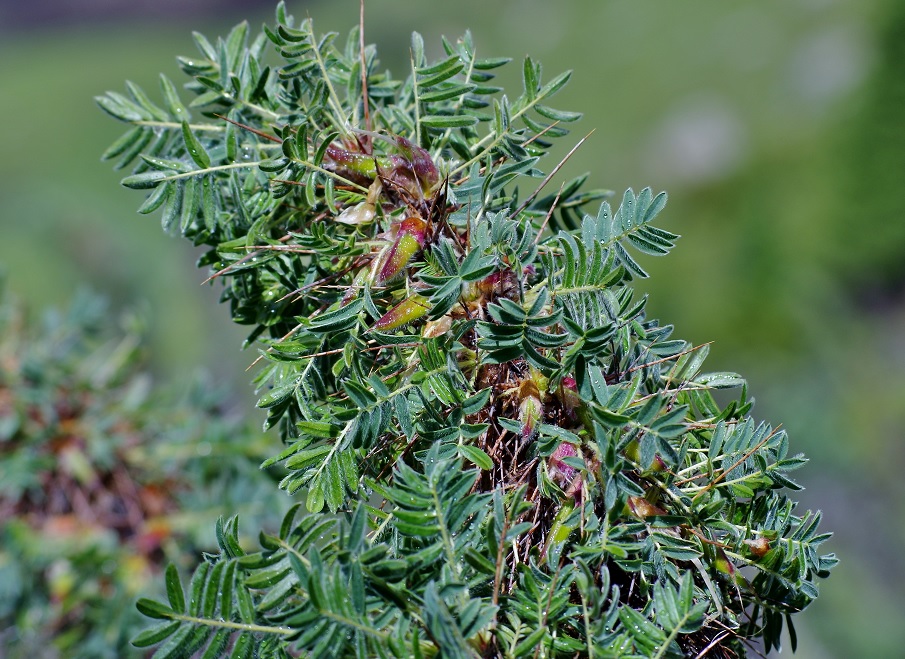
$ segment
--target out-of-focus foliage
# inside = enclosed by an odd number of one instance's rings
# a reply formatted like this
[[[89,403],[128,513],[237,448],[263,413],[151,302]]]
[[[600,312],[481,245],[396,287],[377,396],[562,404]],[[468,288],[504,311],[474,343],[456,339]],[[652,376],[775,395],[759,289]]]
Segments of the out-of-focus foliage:
[[[897,2],[878,44],[879,56],[874,78],[867,87],[852,122],[852,133],[845,135],[839,150],[840,162],[849,166],[839,167],[841,198],[852,201],[851,205],[840,202],[831,216],[839,228],[840,238],[850,247],[831,263],[867,309],[893,304],[905,294],[905,194],[901,193],[905,175],[905,78],[902,74],[902,64],[905,60],[905,4]],[[867,190],[892,190],[900,194],[870,194]]]
[[[224,283],[223,299],[260,348],[259,401],[287,447],[266,462],[286,465],[283,489],[306,492],[307,515],[288,514],[278,535],[261,534],[261,551],[249,555],[239,547],[235,523],[218,525],[219,552],[197,568],[184,589],[175,568],[167,573],[167,602],[139,599],[141,613],[162,622],[135,638],[139,648],[160,644],[155,656],[204,652],[206,656],[447,657],[744,655],[752,641],[778,648],[784,627],[796,646],[792,617],[811,604],[837,559],[821,552],[820,513],[797,514],[788,492],[802,489],[788,474],[807,462],[791,452],[785,431],[753,420],[746,382],[733,372],[702,372],[709,349],[671,338],[673,327],[649,318],[633,286],[648,275],[636,258],[669,254],[678,236],[658,226],[667,194],[628,189],[612,208],[606,191],[584,188],[585,175],[546,191],[559,166],[547,161],[554,138],[563,138],[580,115],[551,105],[571,74],[548,77],[530,56],[522,60],[520,88],[508,94],[495,83],[510,60],[479,49],[470,36],[443,41],[444,56],[431,62],[420,34],[413,34],[407,75],[400,80],[384,71],[360,32],[317,34],[310,19],[296,23],[280,2],[276,24],[255,36],[244,22],[216,41],[194,33],[198,55],[178,58],[191,96],[185,101],[169,78],[161,76],[159,103],[134,83],[96,98],[99,107],[128,127],[103,156],[129,172],[122,185],[143,192],[140,214],[160,213],[164,228],[209,248],[200,263]],[[719,389],[738,392],[724,401]]]
[[[143,342],[134,319],[117,329],[117,318],[100,298],[80,293],[66,312],[48,312],[39,320],[29,318],[23,306],[0,290],[0,472],[0,643],[5,657],[55,656],[122,657],[138,622],[132,604],[137,593],[154,588],[165,560],[192,567],[199,551],[213,546],[212,522],[226,510],[239,510],[257,525],[273,526],[285,507],[285,497],[275,496],[275,480],[258,469],[267,438],[229,414],[222,391],[199,377],[183,395],[157,390],[142,370]]]

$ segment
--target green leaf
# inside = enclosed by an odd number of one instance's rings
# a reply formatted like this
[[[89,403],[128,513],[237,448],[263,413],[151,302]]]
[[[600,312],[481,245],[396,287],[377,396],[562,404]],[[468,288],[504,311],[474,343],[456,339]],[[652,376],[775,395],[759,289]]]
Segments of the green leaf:
[[[185,613],[185,601],[184,594],[175,564],[170,563],[167,567],[165,573],[166,588],[169,602],[172,609],[179,613]]]
[[[538,646],[548,634],[548,630],[544,625],[536,629],[531,633],[515,647],[513,654],[517,657],[526,656],[535,652]]]
[[[358,315],[362,309],[364,302],[364,298],[358,298],[345,306],[330,312],[325,313],[315,318],[311,323],[309,328],[311,332],[322,333],[331,333],[349,329],[357,324],[358,320]]]
[[[537,113],[546,118],[554,121],[563,122],[573,122],[578,120],[582,117],[582,113],[578,112],[573,112],[558,110],[539,104],[534,108]]]
[[[741,387],[746,384],[746,380],[736,373],[726,372],[714,372],[700,375],[694,380],[699,384],[707,386],[714,389],[724,389]]]
[[[117,157],[125,153],[128,149],[139,141],[144,135],[146,128],[138,126],[128,131],[119,138],[105,150],[101,157],[101,161],[106,161]]]
[[[169,619],[173,617],[176,612],[161,603],[145,598],[140,598],[136,603],[136,608],[144,615],[148,617],[160,619]]]
[[[109,92],[104,96],[99,96],[94,99],[98,106],[113,117],[121,121],[132,122],[145,120],[147,116],[139,107],[121,95],[113,92]]]
[[[421,125],[430,128],[458,128],[471,126],[478,123],[478,118],[471,115],[461,114],[459,115],[430,115],[422,116],[420,120]]]
[[[504,57],[498,57],[494,58],[475,59],[472,67],[477,70],[482,71],[498,68],[512,61],[512,58]]]
[[[278,405],[289,399],[293,394],[298,386],[298,383],[293,382],[275,388],[259,398],[255,406],[261,408],[270,408]]]
[[[422,103],[430,103],[437,102],[459,97],[474,90],[477,85],[469,84],[457,84],[436,88],[432,91],[421,94],[419,98]]]
[[[460,455],[474,464],[484,471],[490,471],[493,467],[493,463],[490,457],[481,449],[470,445],[459,445],[457,448]]]
[[[154,188],[171,173],[160,171],[151,171],[134,175],[124,178],[121,182],[122,186],[134,189],[149,189]]]
[[[210,167],[210,158],[202,145],[192,131],[186,120],[182,121],[182,132],[185,145],[187,151],[190,156],[200,168],[205,169]]]
[[[326,502],[323,490],[322,481],[318,480],[309,489],[306,501],[306,508],[311,513],[318,513],[323,509]]]
[[[166,107],[173,119],[180,122],[187,121],[191,116],[179,98],[178,93],[174,85],[166,75],[160,73],[160,85]]]
[[[173,634],[179,627],[181,623],[178,620],[166,623],[162,623],[150,629],[144,631],[135,636],[131,642],[133,646],[143,648],[158,644]]]
[[[566,71],[556,77],[541,88],[536,97],[541,100],[555,94],[563,88],[570,80],[572,73],[571,71]]]
[[[153,212],[159,208],[166,200],[169,189],[169,185],[158,185],[154,190],[146,199],[139,208],[138,211],[141,214],[148,214]]]

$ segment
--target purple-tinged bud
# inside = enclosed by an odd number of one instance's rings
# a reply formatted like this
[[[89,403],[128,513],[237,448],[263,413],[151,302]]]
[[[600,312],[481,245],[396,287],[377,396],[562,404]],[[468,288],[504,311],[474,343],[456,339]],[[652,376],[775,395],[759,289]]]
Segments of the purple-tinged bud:
[[[369,185],[376,178],[379,162],[374,156],[353,152],[331,143],[326,149],[323,162],[324,168],[348,180],[361,185]]]
[[[426,242],[427,224],[420,217],[411,216],[404,219],[398,226],[394,243],[381,256],[377,264],[375,283],[380,286],[392,279],[400,273],[416,254],[420,252]]]
[[[730,577],[730,578],[734,578],[737,569],[733,563],[729,559],[723,550],[719,548],[716,548],[716,553],[713,564],[717,571]]]
[[[581,478],[578,475],[578,470],[564,461],[567,458],[578,456],[575,446],[567,442],[561,442],[556,448],[553,453],[548,459],[549,472],[551,479],[564,490],[576,496],[579,494]]]
[[[439,172],[428,151],[401,136],[397,136],[395,140],[400,152],[407,162],[419,183],[422,194],[427,197],[439,182]]]
[[[715,556],[713,564],[717,571],[724,575],[738,587],[745,587],[749,588],[750,584],[744,576],[732,562],[721,547],[715,547]]]
[[[508,297],[518,291],[518,283],[511,269],[494,272],[478,282],[476,286],[480,294],[486,297]]]
[[[431,308],[429,300],[423,296],[415,294],[398,304],[380,318],[371,328],[372,330],[383,331],[389,331],[400,327],[416,320],[425,315]]]
[[[562,378],[558,392],[556,392],[561,403],[567,418],[573,422],[578,421],[578,409],[582,404],[581,398],[577,391],[577,384],[575,379],[569,376]]]
[[[356,182],[362,182],[354,177],[365,176],[372,180],[380,175],[391,187],[405,191],[413,197],[420,198],[429,197],[440,181],[439,171],[429,152],[406,138],[399,136],[389,136],[369,131],[357,130],[363,137],[384,140],[393,146],[397,152],[386,156],[376,158],[369,156],[370,164],[366,163],[355,153],[346,152],[332,145],[328,150],[325,162],[336,167],[335,171]]]

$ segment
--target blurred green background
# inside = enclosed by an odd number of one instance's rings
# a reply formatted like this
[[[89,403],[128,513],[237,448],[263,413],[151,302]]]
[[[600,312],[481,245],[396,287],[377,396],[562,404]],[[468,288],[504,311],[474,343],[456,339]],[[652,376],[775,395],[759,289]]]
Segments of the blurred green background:
[[[757,400],[756,416],[782,423],[811,462],[800,474],[802,508],[821,508],[842,563],[821,589],[821,597],[799,621],[800,657],[894,657],[905,647],[905,560],[900,549],[905,540],[905,337],[905,4],[898,0],[762,0],[758,2],[615,0],[459,0],[455,2],[368,0],[366,30],[385,66],[405,75],[410,31],[419,30],[438,57],[440,34],[454,38],[470,27],[480,54],[539,58],[549,75],[570,67],[576,73],[556,105],[586,113],[574,136],[596,131],[564,170],[567,177],[590,171],[592,187],[666,189],[670,195],[665,227],[684,235],[673,257],[647,261],[652,313],[677,326],[677,335],[697,343],[712,341],[710,370],[736,370],[747,376]],[[0,0],[0,263],[14,292],[35,308],[64,303],[84,284],[146,314],[151,330],[154,369],[163,380],[179,379],[201,364],[241,392],[253,354],[237,351],[244,335],[217,304],[217,287],[202,286],[192,246],[163,234],[154,219],[135,214],[141,196],[124,189],[98,154],[123,131],[93,105],[92,97],[109,89],[121,91],[127,77],[155,93],[160,70],[177,80],[176,54],[193,54],[192,29],[215,36],[243,17],[257,25],[272,18],[272,2],[198,0],[188,9],[179,1],[78,0],[28,3]],[[356,0],[292,1],[287,4],[296,17],[310,13],[319,29],[345,32],[358,21]],[[503,81],[518,86],[518,62]],[[251,392],[243,402],[251,414]]]

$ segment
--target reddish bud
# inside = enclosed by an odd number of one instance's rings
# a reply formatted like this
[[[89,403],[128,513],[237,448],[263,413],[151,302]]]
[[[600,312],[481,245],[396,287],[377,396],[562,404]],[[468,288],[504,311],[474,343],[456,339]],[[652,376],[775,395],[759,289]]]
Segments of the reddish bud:
[[[405,325],[418,319],[425,315],[431,308],[428,299],[416,293],[398,304],[385,314],[372,326],[371,330],[384,331],[389,331]]]
[[[717,548],[713,564],[717,571],[730,577],[734,577],[736,572],[736,568],[722,549]]]
[[[565,458],[575,457],[577,453],[576,447],[568,442],[561,442],[556,448],[548,460],[548,464],[551,469],[551,477],[556,483],[565,489],[570,488],[578,473],[577,469],[564,461]]]
[[[476,287],[479,294],[488,297],[494,296],[499,297],[508,297],[513,293],[518,290],[518,283],[511,269],[494,272],[483,279],[477,282]]]
[[[581,496],[583,479],[580,473],[576,468],[565,462],[566,458],[579,456],[576,447],[568,442],[561,442],[556,448],[548,460],[550,478],[565,491],[566,495],[573,497],[577,502]]]
[[[381,285],[392,279],[400,273],[416,254],[420,252],[426,242],[427,224],[420,217],[411,216],[404,219],[398,226],[395,240],[388,250],[383,253],[377,264],[375,283]]]
[[[356,275],[353,281],[353,283],[344,294],[342,299],[339,306],[344,307],[356,297],[361,287],[363,287],[368,277],[369,272],[367,268],[362,268]]]
[[[748,581],[729,558],[723,549],[717,547],[715,550],[715,557],[713,561],[713,565],[717,571],[726,576],[731,582],[740,587],[750,587]]]
[[[374,156],[356,153],[332,144],[326,148],[323,164],[324,168],[348,180],[361,185],[368,185],[376,178],[378,163]]]
[[[577,384],[574,378],[567,376],[562,379],[559,389],[556,393],[558,398],[562,405],[568,419],[575,423],[578,419],[577,409],[582,405],[582,401],[577,391]]]
[[[422,194],[426,197],[439,182],[439,172],[428,151],[401,136],[397,136],[395,140],[400,152],[406,161],[405,165],[411,170],[417,180]]]

